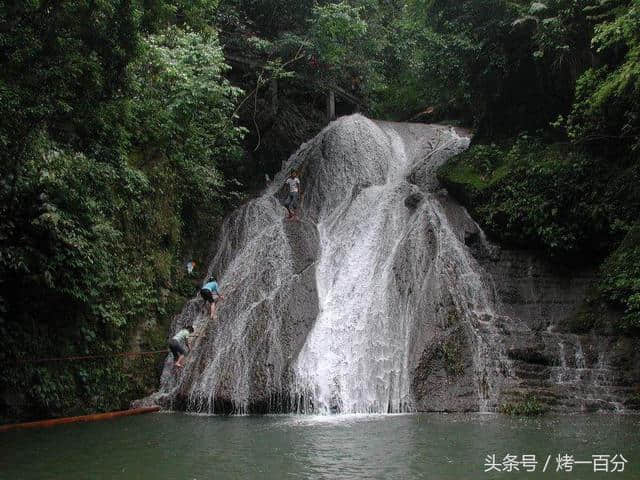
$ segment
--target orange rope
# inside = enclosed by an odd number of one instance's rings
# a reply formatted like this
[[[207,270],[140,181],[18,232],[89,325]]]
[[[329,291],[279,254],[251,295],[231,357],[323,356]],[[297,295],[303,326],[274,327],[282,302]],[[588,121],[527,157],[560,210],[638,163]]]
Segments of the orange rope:
[[[99,355],[93,355],[75,356],[51,358],[32,359],[20,360],[15,363],[40,363],[51,362],[68,361],[85,360],[97,358],[107,358],[117,356],[133,356],[152,355],[160,353],[168,353],[167,348],[162,350],[139,352],[121,352]]]

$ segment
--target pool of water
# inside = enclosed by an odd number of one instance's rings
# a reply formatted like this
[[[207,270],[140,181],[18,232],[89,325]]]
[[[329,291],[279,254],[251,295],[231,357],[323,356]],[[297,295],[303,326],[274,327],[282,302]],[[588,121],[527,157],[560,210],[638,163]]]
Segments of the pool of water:
[[[266,479],[325,478],[365,479],[484,479],[563,478],[572,480],[597,478],[640,479],[640,416],[614,415],[578,415],[514,418],[500,415],[447,414],[324,416],[249,416],[243,417],[199,416],[176,413],[157,413],[87,424],[64,425],[47,429],[0,433],[0,478],[5,479],[229,479],[252,478]],[[563,463],[563,470],[572,463],[572,471],[557,472],[557,455],[574,456]],[[597,458],[594,473],[593,455],[610,455]],[[520,469],[508,471],[510,464]]]

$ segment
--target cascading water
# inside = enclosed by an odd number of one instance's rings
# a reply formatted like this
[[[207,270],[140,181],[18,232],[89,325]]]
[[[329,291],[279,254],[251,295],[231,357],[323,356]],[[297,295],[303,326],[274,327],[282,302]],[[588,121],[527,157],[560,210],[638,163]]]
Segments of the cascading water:
[[[401,411],[409,408],[410,386],[407,369],[411,319],[397,311],[394,297],[390,287],[395,249],[405,234],[404,230],[409,216],[403,202],[409,191],[409,186],[404,179],[410,163],[400,142],[391,142],[385,179],[383,184],[363,185],[358,193],[339,200],[333,207],[325,208],[318,224],[321,254],[316,268],[317,288],[320,301],[320,313],[294,366],[296,382],[295,393],[306,403],[297,406],[304,410],[355,412]]]
[[[473,223],[462,208],[442,200],[435,174],[436,167],[468,146],[469,140],[450,127],[374,122],[355,114],[333,123],[290,158],[265,194],[239,209],[225,222],[209,272],[217,272],[226,299],[219,308],[220,322],[209,320],[195,298],[176,319],[174,327],[193,323],[202,334],[182,373],[176,378],[167,359],[161,390],[154,398],[196,411],[327,412],[402,412],[416,409],[416,392],[433,377],[426,366],[436,361],[452,372],[452,383],[477,392],[459,408],[487,410],[495,407],[499,379],[504,375],[503,358],[495,344],[493,289],[464,242],[465,225]],[[304,199],[302,222],[286,222],[277,198],[282,196],[284,179],[293,167],[301,171]],[[416,383],[419,375],[427,375],[421,386]]]
[[[373,131],[388,142],[386,175],[382,182],[373,185],[363,184],[355,194],[345,196],[331,208],[324,208],[318,223],[321,253],[316,270],[317,285],[320,302],[320,313],[294,366],[295,382],[294,392],[300,401],[298,409],[304,411],[336,411],[353,413],[376,412],[399,412],[412,410],[410,367],[411,341],[415,334],[418,309],[415,298],[402,298],[394,268],[400,248],[406,252],[407,239],[426,225],[432,230],[438,250],[431,264],[423,271],[407,272],[409,282],[417,286],[423,283],[428,295],[441,291],[443,284],[452,294],[455,289],[463,299],[460,306],[464,313],[487,313],[491,311],[486,289],[473,267],[471,259],[449,225],[436,197],[428,192],[422,204],[414,211],[408,209],[404,201],[414,190],[408,178],[418,163],[426,161],[435,152],[445,149],[450,156],[466,147],[468,139],[459,137],[452,129],[441,128],[430,138],[429,150],[407,153],[403,139],[392,124],[379,123]],[[418,265],[425,250],[417,245],[408,264]]]

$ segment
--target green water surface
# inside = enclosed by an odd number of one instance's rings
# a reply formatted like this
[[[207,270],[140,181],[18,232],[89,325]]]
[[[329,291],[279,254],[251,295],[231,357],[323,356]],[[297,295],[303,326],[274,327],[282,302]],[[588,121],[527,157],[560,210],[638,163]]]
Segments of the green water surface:
[[[64,425],[47,429],[0,433],[0,479],[244,479],[344,478],[349,479],[530,479],[640,479],[640,417],[627,415],[576,415],[515,418],[498,415],[466,414],[366,415],[360,416],[248,416],[244,417],[200,416],[172,413],[158,413],[85,424]],[[576,461],[592,461],[593,455],[622,455],[627,461],[622,472],[612,472],[613,462],[598,461],[599,468],[608,463],[609,472],[593,472],[593,464],[574,464],[571,472],[557,472],[556,456],[570,454]],[[535,455],[537,463],[535,472],[514,471],[485,473],[486,456],[493,455],[500,466],[508,453],[520,462],[523,455]],[[541,471],[550,454],[546,472]]]

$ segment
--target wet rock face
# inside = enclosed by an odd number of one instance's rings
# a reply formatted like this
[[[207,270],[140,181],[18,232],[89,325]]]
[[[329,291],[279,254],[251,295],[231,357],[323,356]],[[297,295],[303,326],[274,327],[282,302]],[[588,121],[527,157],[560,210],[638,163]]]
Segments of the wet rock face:
[[[573,324],[583,308],[587,290],[596,279],[591,270],[566,270],[548,263],[527,252],[503,250],[491,259],[484,258],[481,263],[494,280],[503,320],[504,335],[499,339],[512,363],[510,373],[512,380],[504,391],[500,403],[517,403],[527,396],[533,396],[547,408],[560,411],[621,411],[638,408],[638,386],[640,382],[640,339],[613,335],[604,328],[579,330]],[[604,326],[615,320],[615,314],[605,311],[595,319],[594,324]]]
[[[217,272],[225,300],[219,303],[218,320],[209,319],[201,299],[195,297],[174,320],[171,335],[182,325],[193,325],[200,334],[183,370],[177,376],[168,357],[158,393],[143,402],[205,412],[286,412],[496,411],[505,402],[514,402],[531,393],[554,408],[570,410],[631,408],[634,403],[633,388],[638,382],[638,341],[588,333],[577,335],[562,327],[578,310],[593,275],[589,272],[560,272],[526,254],[502,249],[490,243],[468,213],[438,185],[435,169],[468,145],[469,140],[447,126],[374,122],[355,114],[332,123],[291,157],[262,196],[245,204],[226,219],[208,272]],[[300,173],[303,201],[299,221],[284,221],[284,181],[293,168]]]
[[[411,374],[433,340],[431,333],[444,321],[449,309],[440,306],[450,303],[461,309],[461,331],[468,329],[470,299],[451,301],[456,285],[472,266],[457,260],[458,239],[449,228],[440,224],[444,219],[432,190],[436,185],[430,177],[437,164],[465,148],[469,141],[446,127],[376,123],[357,115],[337,120],[290,158],[265,194],[236,211],[225,222],[209,272],[218,272],[226,300],[219,305],[219,321],[207,319],[200,299],[193,299],[176,319],[172,330],[191,323],[202,333],[182,372],[175,377],[168,359],[157,401],[196,411],[365,411],[379,412],[416,410]],[[465,341],[450,342],[440,354],[448,361],[446,371],[458,376],[467,389],[474,390],[476,361],[469,361],[468,349],[475,350],[476,340],[457,335]],[[283,221],[284,209],[279,205],[287,190],[281,187],[292,168],[300,173],[304,201],[301,224]],[[444,273],[452,278],[443,283],[437,279]],[[408,196],[410,209],[403,203]]]
[[[413,373],[413,388],[416,411],[439,411],[460,412],[479,411],[478,394],[474,377],[473,354],[471,347],[472,341],[463,325],[461,325],[454,310],[451,310],[444,325],[441,325],[432,340],[423,351],[420,359]]]
[[[225,272],[219,282],[225,299],[218,304],[218,317],[215,321],[208,317],[204,303],[199,297],[191,300],[173,321],[172,333],[184,325],[193,325],[200,335],[188,357],[184,371],[177,375],[168,356],[163,373],[160,391],[135,405],[158,403],[166,407],[196,411],[217,412],[278,412],[290,410],[287,388],[290,381],[291,362],[295,359],[318,313],[318,298],[315,282],[315,264],[318,251],[318,235],[315,225],[306,221],[285,221],[285,209],[272,197],[253,200],[225,220],[216,255],[209,268],[209,272]]]
[[[406,207],[412,210],[415,210],[423,199],[424,195],[420,192],[416,192],[406,197],[404,203]]]

